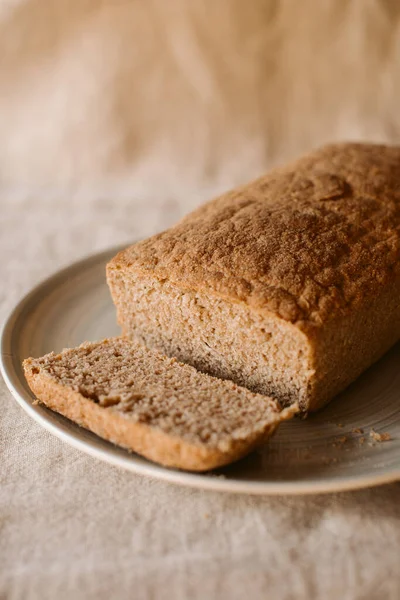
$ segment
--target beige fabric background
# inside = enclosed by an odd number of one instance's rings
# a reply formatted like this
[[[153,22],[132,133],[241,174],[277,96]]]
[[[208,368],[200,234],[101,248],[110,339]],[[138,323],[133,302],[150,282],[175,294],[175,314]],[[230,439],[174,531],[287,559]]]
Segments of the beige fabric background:
[[[204,198],[324,141],[343,138],[400,141],[400,3],[395,0],[264,0],[146,0],[3,0],[0,4],[0,250],[0,319],[4,317],[19,297],[43,277],[83,255],[166,227]],[[400,598],[400,484],[352,493],[304,498],[253,498],[192,491],[133,476],[84,456],[41,430],[19,408],[1,382],[0,393],[0,599],[37,599],[180,598],[364,599]]]

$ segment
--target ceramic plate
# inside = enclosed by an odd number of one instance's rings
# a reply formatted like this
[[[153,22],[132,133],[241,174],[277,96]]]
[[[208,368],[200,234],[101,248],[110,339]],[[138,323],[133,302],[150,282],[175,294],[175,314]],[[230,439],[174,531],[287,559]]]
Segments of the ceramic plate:
[[[282,425],[267,446],[235,464],[207,474],[193,474],[160,467],[141,457],[114,446],[44,407],[32,405],[33,397],[23,377],[20,361],[29,356],[37,357],[49,352],[75,346],[86,340],[92,341],[119,334],[114,309],[105,280],[105,263],[117,252],[118,248],[85,259],[57,273],[33,289],[16,307],[5,324],[2,337],[2,372],[9,389],[22,408],[41,425],[69,444],[95,457],[130,471],[176,483],[205,489],[258,494],[299,494],[334,491],[364,487],[400,479],[400,343],[396,346],[378,363],[370,369],[324,410],[304,421],[296,419]],[[379,439],[380,435],[391,440]]]

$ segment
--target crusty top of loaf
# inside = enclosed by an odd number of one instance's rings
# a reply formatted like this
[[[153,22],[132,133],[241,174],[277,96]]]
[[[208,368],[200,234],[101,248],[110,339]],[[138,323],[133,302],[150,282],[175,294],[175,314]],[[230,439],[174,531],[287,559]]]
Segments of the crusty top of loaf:
[[[24,361],[24,370],[35,376],[43,376],[79,394],[112,412],[116,411],[126,418],[195,444],[227,451],[232,441],[245,440],[263,432],[268,425],[279,423],[295,412],[297,408],[281,411],[275,400],[252,392],[229,381],[221,380],[202,373],[188,365],[180,363],[175,359],[166,357],[135,342],[122,338],[113,338],[94,343],[86,343],[77,348],[67,349],[59,354],[52,353],[40,358],[31,358]]]
[[[399,275],[400,261],[400,148],[381,145],[348,143],[326,146],[285,167],[277,169],[249,184],[229,192],[197,209],[171,229],[140,242],[117,255],[110,264],[111,268],[145,272],[183,287],[202,290],[244,303],[256,309],[264,309],[288,321],[319,324],[377,293],[380,287]]]

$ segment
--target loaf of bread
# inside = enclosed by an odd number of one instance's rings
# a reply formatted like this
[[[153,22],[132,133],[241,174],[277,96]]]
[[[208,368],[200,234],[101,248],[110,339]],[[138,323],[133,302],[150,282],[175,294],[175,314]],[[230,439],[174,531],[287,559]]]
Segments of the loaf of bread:
[[[337,144],[324,147],[245,186],[232,191],[199,208],[172,228],[120,252],[108,265],[108,281],[124,334],[218,377],[230,379],[254,391],[273,396],[285,404],[299,401],[303,411],[318,409],[344,388],[387,351],[400,337],[400,148],[369,144]]]
[[[201,373],[190,367],[126,339],[116,338],[96,343],[87,343],[77,348],[65,350],[60,354],[52,353],[37,359],[30,358],[24,361],[25,375],[31,389],[40,402],[105,439],[167,466],[196,471],[208,470],[237,460],[264,442],[281,422],[291,417],[296,411],[291,408],[281,411],[274,400],[251,392],[228,381],[222,381]]]

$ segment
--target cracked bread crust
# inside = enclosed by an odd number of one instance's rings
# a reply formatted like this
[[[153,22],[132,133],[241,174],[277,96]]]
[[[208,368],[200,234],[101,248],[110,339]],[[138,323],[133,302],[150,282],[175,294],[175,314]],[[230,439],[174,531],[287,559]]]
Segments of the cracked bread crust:
[[[371,144],[336,144],[322,148],[286,167],[278,169],[248,185],[232,191],[202,206],[165,232],[140,242],[118,254],[107,266],[107,278],[121,325],[125,334],[218,377],[228,378],[255,391],[276,397],[283,405],[297,400],[304,411],[318,410],[383,355],[400,337],[400,148]]]
[[[109,267],[145,273],[183,288],[199,290],[245,304],[254,309],[267,311],[304,328],[321,324],[360,305],[363,301],[400,276],[400,148],[371,144],[337,144],[327,146],[283,168],[277,169],[250,184],[230,192],[203,206],[183,219],[173,228],[136,244],[118,254]]]

